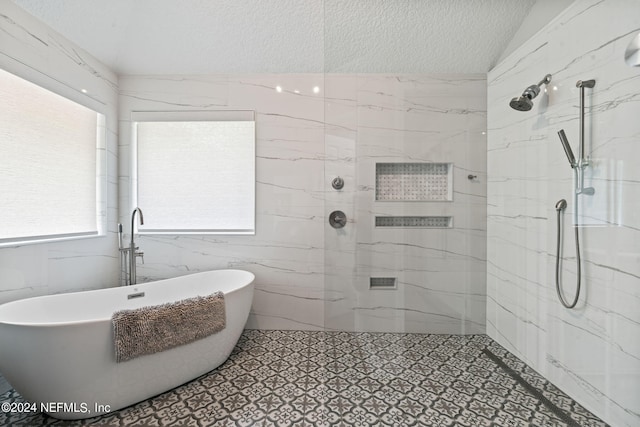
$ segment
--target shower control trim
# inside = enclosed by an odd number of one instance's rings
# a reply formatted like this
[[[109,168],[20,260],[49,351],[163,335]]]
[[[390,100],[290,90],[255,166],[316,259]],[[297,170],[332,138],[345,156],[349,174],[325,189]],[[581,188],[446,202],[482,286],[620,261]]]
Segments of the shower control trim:
[[[331,184],[333,188],[337,190],[341,190],[344,186],[344,181],[341,177],[337,177],[333,179]]]
[[[332,227],[336,229],[340,229],[344,227],[346,225],[347,219],[346,214],[340,210],[336,210],[331,213],[329,217],[329,222]]]

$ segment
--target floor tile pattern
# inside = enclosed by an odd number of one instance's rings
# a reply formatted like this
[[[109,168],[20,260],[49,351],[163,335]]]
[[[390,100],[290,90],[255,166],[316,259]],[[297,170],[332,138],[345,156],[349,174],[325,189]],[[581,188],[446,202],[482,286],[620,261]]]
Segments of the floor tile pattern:
[[[112,414],[73,422],[57,420],[44,415],[0,413],[0,425],[23,426],[55,425],[62,426],[102,425],[107,426],[357,426],[395,426],[473,427],[490,426],[526,427],[533,426],[563,427],[570,426],[516,379],[483,353],[483,349],[488,349],[553,404],[564,411],[582,427],[601,427],[606,425],[485,335],[448,335],[246,330],[228,361],[220,367],[185,385]],[[0,395],[0,402],[19,402],[22,398],[13,390]]]

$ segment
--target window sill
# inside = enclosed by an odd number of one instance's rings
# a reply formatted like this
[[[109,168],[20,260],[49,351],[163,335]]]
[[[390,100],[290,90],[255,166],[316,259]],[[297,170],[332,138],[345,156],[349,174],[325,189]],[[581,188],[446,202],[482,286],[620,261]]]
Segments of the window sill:
[[[0,248],[20,247],[30,245],[42,244],[59,242],[76,240],[89,239],[99,237],[103,237],[107,234],[96,232],[90,233],[81,233],[64,235],[42,236],[25,237],[12,239],[4,239],[0,240]]]

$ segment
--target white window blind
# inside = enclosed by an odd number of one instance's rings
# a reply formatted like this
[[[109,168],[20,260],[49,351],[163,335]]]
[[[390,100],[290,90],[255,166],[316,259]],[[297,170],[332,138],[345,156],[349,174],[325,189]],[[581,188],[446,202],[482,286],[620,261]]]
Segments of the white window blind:
[[[97,149],[104,134],[104,116],[92,110],[0,69],[0,198],[0,244],[5,244],[92,235],[98,234],[97,205],[98,201],[97,164]]]
[[[252,112],[219,112],[213,113],[195,112],[171,113],[134,113],[134,132],[137,149],[137,199],[134,203],[144,211],[145,224],[138,227],[140,233],[201,234],[253,234],[255,230],[255,124]]]

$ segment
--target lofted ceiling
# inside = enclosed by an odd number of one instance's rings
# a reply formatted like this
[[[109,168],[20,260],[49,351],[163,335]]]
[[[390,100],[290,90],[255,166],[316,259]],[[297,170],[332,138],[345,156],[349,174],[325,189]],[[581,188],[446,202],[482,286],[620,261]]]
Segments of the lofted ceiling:
[[[17,4],[55,30],[89,52],[119,74],[184,74],[274,72],[396,72],[451,73],[485,73],[494,65],[537,0],[12,0]]]

